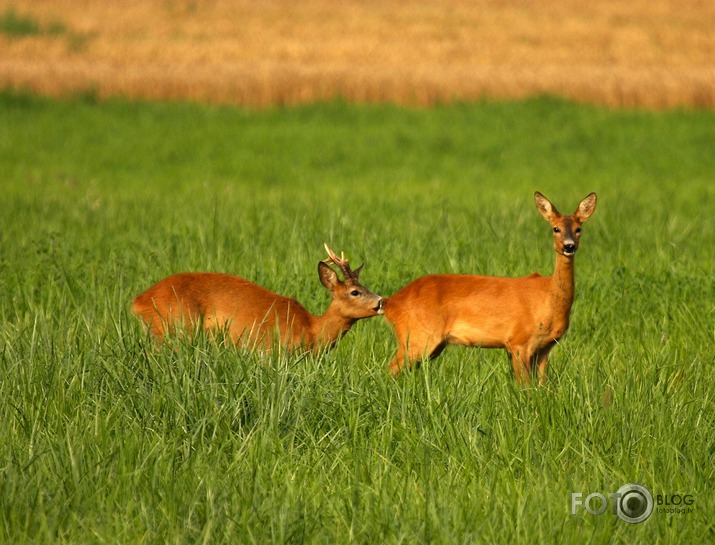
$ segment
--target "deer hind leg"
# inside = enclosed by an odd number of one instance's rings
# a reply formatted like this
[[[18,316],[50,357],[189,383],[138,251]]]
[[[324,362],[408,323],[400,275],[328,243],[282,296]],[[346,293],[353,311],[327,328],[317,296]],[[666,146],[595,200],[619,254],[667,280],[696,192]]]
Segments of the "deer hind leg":
[[[397,376],[402,370],[405,365],[409,365],[409,362],[405,361],[405,351],[403,347],[399,345],[397,352],[395,356],[390,363],[388,367],[389,373],[393,376]]]
[[[143,324],[145,326],[145,330],[153,336],[157,342],[162,342],[164,338],[164,330],[161,318],[157,315],[158,316],[154,316],[149,314],[141,314],[140,316],[143,320],[142,326]]]
[[[436,358],[442,352],[446,345],[444,341],[425,335],[401,332],[396,332],[398,339],[398,349],[396,355],[389,365],[389,371],[392,376],[395,376],[401,372],[404,367],[411,368],[418,363],[424,358],[428,357],[431,359]]]
[[[388,367],[389,373],[393,376],[398,375],[405,366],[409,366],[409,360],[406,360],[406,355],[408,348],[407,336],[406,332],[395,327],[395,332],[397,340],[397,351],[395,356],[390,363]]]

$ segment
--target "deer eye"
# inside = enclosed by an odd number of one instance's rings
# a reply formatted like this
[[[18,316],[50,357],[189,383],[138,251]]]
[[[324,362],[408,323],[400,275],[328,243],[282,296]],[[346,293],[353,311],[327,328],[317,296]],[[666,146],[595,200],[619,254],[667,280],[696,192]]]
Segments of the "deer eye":
[[[579,227],[575,229],[576,234],[577,233],[580,233],[581,232],[581,228]]]
[[[350,293],[351,296],[356,297],[362,294],[360,292],[359,290],[352,290]]]
[[[554,227],[553,230],[554,233],[560,233],[560,229],[558,227]]]

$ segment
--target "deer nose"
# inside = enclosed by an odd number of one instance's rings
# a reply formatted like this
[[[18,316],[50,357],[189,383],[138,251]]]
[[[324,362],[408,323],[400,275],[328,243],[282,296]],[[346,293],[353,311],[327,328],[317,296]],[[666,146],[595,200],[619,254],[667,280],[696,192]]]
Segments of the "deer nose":
[[[563,251],[565,255],[572,255],[575,253],[576,249],[576,245],[573,243],[565,243],[563,247]]]
[[[379,314],[383,314],[384,312],[384,299],[382,298],[381,297],[378,301],[377,307],[375,309],[378,315]]]

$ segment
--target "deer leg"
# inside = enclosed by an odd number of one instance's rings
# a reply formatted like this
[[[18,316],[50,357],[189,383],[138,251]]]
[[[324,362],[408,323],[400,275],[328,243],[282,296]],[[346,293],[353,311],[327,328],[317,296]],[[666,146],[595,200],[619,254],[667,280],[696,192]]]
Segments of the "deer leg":
[[[548,346],[538,352],[536,356],[536,361],[538,370],[538,374],[539,384],[543,386],[547,383],[547,378],[546,374],[548,362],[548,357],[552,347]]]
[[[435,358],[440,354],[446,345],[446,343],[436,341],[429,337],[413,334],[406,338],[408,336],[398,334],[398,348],[396,356],[389,365],[389,371],[392,376],[396,376],[405,367],[412,368],[415,363],[426,357]]]
[[[165,334],[160,319],[155,319],[157,320],[152,320],[150,327],[150,331],[156,338],[161,343],[164,339]]]
[[[409,363],[405,361],[405,351],[402,345],[399,345],[396,355],[390,363],[388,367],[389,372],[393,377],[399,374],[404,366]]]
[[[526,386],[530,385],[530,368],[531,358],[526,355],[522,349],[518,347],[514,347],[509,351],[515,376],[516,382]]]
[[[411,367],[411,362],[407,354],[409,350],[409,333],[406,329],[397,327],[397,324],[392,324],[395,329],[394,330],[397,340],[397,351],[395,356],[389,365],[388,370],[393,377],[399,374],[405,366]]]

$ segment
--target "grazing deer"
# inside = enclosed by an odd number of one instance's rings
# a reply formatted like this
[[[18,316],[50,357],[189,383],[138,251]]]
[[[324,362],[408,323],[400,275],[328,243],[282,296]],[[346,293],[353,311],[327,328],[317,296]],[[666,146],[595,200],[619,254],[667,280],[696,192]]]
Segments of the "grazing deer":
[[[516,278],[450,274],[434,274],[417,278],[383,302],[385,318],[394,328],[398,343],[397,354],[388,366],[392,375],[398,374],[405,365],[410,366],[422,357],[436,358],[448,344],[487,348],[505,348],[510,355],[516,380],[525,384],[529,384],[529,375],[534,365],[538,365],[538,374],[541,385],[546,381],[546,371],[549,352],[569,327],[569,316],[574,297],[574,256],[578,248],[582,224],[593,214],[596,204],[596,194],[592,193],[583,199],[573,215],[562,215],[540,192],[534,194],[538,211],[552,226],[556,259],[553,276],[545,277],[538,274]]]
[[[224,330],[236,344],[253,348],[261,347],[270,349],[275,341],[287,349],[299,347],[315,350],[321,347],[330,347],[360,319],[382,314],[382,298],[372,293],[359,282],[358,278],[362,265],[353,271],[342,253],[340,258],[325,244],[329,257],[317,265],[320,281],[331,292],[332,300],[325,314],[321,316],[312,315],[297,300],[279,295],[240,277],[216,273],[181,273],[165,278],[134,299],[131,310],[145,321],[150,330],[159,340],[183,324],[193,326],[200,324],[207,330]],[[336,264],[345,276],[343,282],[327,263]]]

